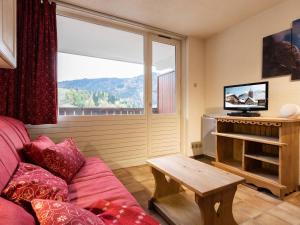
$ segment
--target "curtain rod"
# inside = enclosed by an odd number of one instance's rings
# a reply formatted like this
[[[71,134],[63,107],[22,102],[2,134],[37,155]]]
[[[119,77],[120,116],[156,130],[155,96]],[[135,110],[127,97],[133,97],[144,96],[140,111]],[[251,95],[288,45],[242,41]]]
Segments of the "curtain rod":
[[[104,19],[106,19],[123,24],[126,24],[138,28],[149,31],[166,36],[170,36],[173,38],[182,40],[187,38],[187,36],[181,34],[166,30],[162,29],[149,25],[126,19],[116,16],[115,16],[105,13],[95,10],[90,9],[73,4],[64,2],[60,0],[51,0],[51,1],[56,3],[57,5],[72,9],[91,14],[99,16]]]

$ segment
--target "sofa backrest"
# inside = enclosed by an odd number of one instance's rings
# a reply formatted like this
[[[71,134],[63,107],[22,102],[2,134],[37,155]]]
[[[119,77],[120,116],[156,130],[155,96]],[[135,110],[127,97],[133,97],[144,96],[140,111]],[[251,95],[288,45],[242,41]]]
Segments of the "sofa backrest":
[[[12,118],[0,116],[0,193],[8,182],[13,174],[19,162],[22,161],[22,154],[21,150],[23,149],[24,144],[30,142],[30,139],[26,128],[22,122]]]

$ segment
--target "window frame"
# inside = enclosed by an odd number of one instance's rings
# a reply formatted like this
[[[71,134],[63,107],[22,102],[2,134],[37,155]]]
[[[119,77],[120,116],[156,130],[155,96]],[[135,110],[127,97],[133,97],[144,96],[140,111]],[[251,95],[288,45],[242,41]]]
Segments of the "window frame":
[[[187,45],[186,36],[178,34],[143,24],[130,21],[98,12],[67,4],[58,4],[56,12],[57,15],[66,17],[102,26],[105,26],[127,32],[129,32],[143,36],[143,43],[144,47],[143,51],[144,57],[144,114],[100,115],[72,115],[62,116],[58,115],[58,121],[73,120],[92,120],[89,118],[101,118],[105,117],[107,120],[120,119],[120,118],[137,119],[141,118],[144,119],[151,115],[154,116],[167,116],[173,114],[156,114],[152,113],[152,85],[151,81],[152,77],[152,41],[157,40],[159,43],[162,39],[160,38],[165,38],[166,43],[173,43],[176,47],[176,87],[179,91],[176,95],[176,113],[180,115],[181,121],[183,121],[187,111],[181,107],[186,103],[186,86],[187,79],[186,62],[184,59],[186,56]],[[185,126],[184,121],[181,127]]]
[[[92,115],[59,115],[59,104],[57,110],[59,120],[63,120],[68,117],[73,117],[77,118],[90,117],[94,118],[101,117],[109,118],[128,117],[145,118],[148,110],[147,88],[147,82],[149,75],[147,72],[149,71],[147,61],[149,61],[147,52],[148,44],[147,44],[149,37],[150,33],[148,32],[137,29],[131,27],[127,27],[116,24],[109,21],[105,21],[98,18],[94,15],[82,15],[79,13],[69,12],[70,9],[64,8],[58,8],[57,11],[56,16],[61,16],[81,21],[89,23],[123,31],[128,32],[139,35],[143,36],[143,53],[144,75],[144,114],[124,114]],[[65,52],[60,52],[63,53]]]
[[[151,52],[151,57],[150,62],[152,68],[153,60],[153,53],[152,55],[153,47],[153,42],[155,42],[173,46],[175,47],[175,79],[176,84],[175,91],[175,111],[171,113],[155,113],[153,112],[152,103],[152,82],[150,82],[148,86],[150,90],[149,94],[151,99],[151,107],[150,112],[151,110],[151,115],[155,117],[162,116],[168,116],[178,114],[180,114],[181,110],[181,91],[182,93],[181,86],[181,63],[180,65],[181,57],[181,51],[180,44],[179,40],[169,39],[155,35],[151,35],[150,43],[151,49],[148,50]],[[152,70],[150,74],[152,80]]]

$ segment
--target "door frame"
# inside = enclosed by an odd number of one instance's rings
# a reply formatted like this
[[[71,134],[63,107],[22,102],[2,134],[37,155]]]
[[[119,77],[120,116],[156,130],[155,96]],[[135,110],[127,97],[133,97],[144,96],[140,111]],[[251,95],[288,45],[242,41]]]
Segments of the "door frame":
[[[148,144],[147,155],[148,158],[152,156],[151,151],[151,131],[152,131],[151,127],[152,117],[156,118],[160,117],[162,118],[166,118],[175,114],[177,121],[177,128],[179,136],[179,144],[180,152],[184,154],[184,149],[182,149],[182,144],[184,141],[182,135],[181,129],[182,111],[181,107],[182,105],[181,100],[182,92],[181,88],[182,60],[182,41],[163,36],[157,35],[150,33],[148,33],[145,37],[146,50],[145,59],[145,72],[146,76],[145,81],[145,87],[146,91],[145,98],[145,112],[147,119]],[[156,42],[175,46],[175,54],[176,54],[175,58],[176,62],[175,63],[176,85],[176,113],[158,114],[154,114],[152,111],[152,42]]]
[[[163,40],[166,42],[177,42],[176,53],[179,57],[176,57],[176,83],[179,89],[176,93],[177,103],[176,110],[179,114],[180,136],[180,151],[182,154],[186,154],[188,144],[186,143],[187,139],[186,113],[187,109],[185,108],[187,99],[186,98],[186,91],[188,82],[187,79],[187,65],[186,42],[187,38],[186,36],[178,37],[175,35],[171,35],[169,39],[169,33],[159,32],[155,32],[155,30],[133,26],[119,21],[115,21],[102,17],[98,12],[86,10],[79,10],[78,8],[65,4],[59,4],[57,11],[57,15],[71,18],[99,25],[106,26],[117,29],[142,35],[144,36],[144,111],[144,115],[128,115],[125,119],[129,117],[140,118],[146,118],[148,130],[147,139],[147,157],[150,157],[150,142],[149,137],[150,133],[149,118],[151,114],[152,117],[152,103],[149,108],[149,104],[152,100],[152,84],[151,80],[152,54],[152,40],[158,39],[159,41]],[[69,116],[69,118],[59,117],[59,121],[71,120],[82,121],[90,120],[90,117],[80,116]],[[114,116],[106,116],[105,119],[113,119],[117,117],[125,117],[123,116],[112,115]],[[150,114],[148,112],[150,109]]]

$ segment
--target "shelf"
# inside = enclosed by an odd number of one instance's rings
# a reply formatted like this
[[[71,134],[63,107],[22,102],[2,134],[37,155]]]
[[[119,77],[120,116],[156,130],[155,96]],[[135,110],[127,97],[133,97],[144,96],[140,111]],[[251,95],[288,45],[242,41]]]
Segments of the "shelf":
[[[225,137],[238,139],[242,140],[246,140],[249,141],[262,143],[271,145],[282,146],[286,145],[286,143],[283,143],[279,142],[279,138],[270,137],[254,135],[244,134],[228,133],[212,132],[213,135]]]
[[[279,183],[279,179],[278,176],[267,173],[267,172],[260,169],[258,170],[245,171],[232,166],[226,164],[221,162],[213,162],[213,165],[217,167],[230,172],[246,178],[247,182],[256,184],[256,182],[252,182],[256,180],[258,181],[257,184],[263,184],[263,183],[271,185],[272,188],[286,189],[286,186]]]
[[[271,173],[269,171],[262,168],[256,168],[258,169],[253,169],[248,171],[248,172],[253,173],[259,176],[272,180],[276,182],[279,182],[279,176]]]
[[[233,167],[240,169],[242,169],[242,162],[235,160],[231,159],[233,160],[231,160],[225,159],[227,160],[223,160],[222,163],[226,164]]]
[[[170,224],[178,224],[198,225],[202,219],[200,211],[198,206],[195,201],[195,195],[188,191],[186,192],[180,192],[182,193],[172,195],[162,198],[155,199],[153,203],[154,209],[159,212],[160,215]]]
[[[297,190],[299,173],[298,163],[299,159],[299,141],[300,119],[270,118],[265,117],[253,118],[232,117],[224,116],[216,116],[217,124],[217,130],[211,133],[216,136],[217,142],[217,155],[215,165],[220,168],[246,178],[247,182],[258,187],[269,189],[275,195],[283,199],[288,194]],[[242,168],[235,162],[229,160],[234,160],[241,161],[242,157]]]
[[[265,155],[257,154],[245,154],[245,157],[250,158],[261,161],[269,163],[276,165],[279,165],[279,158],[277,157]]]

